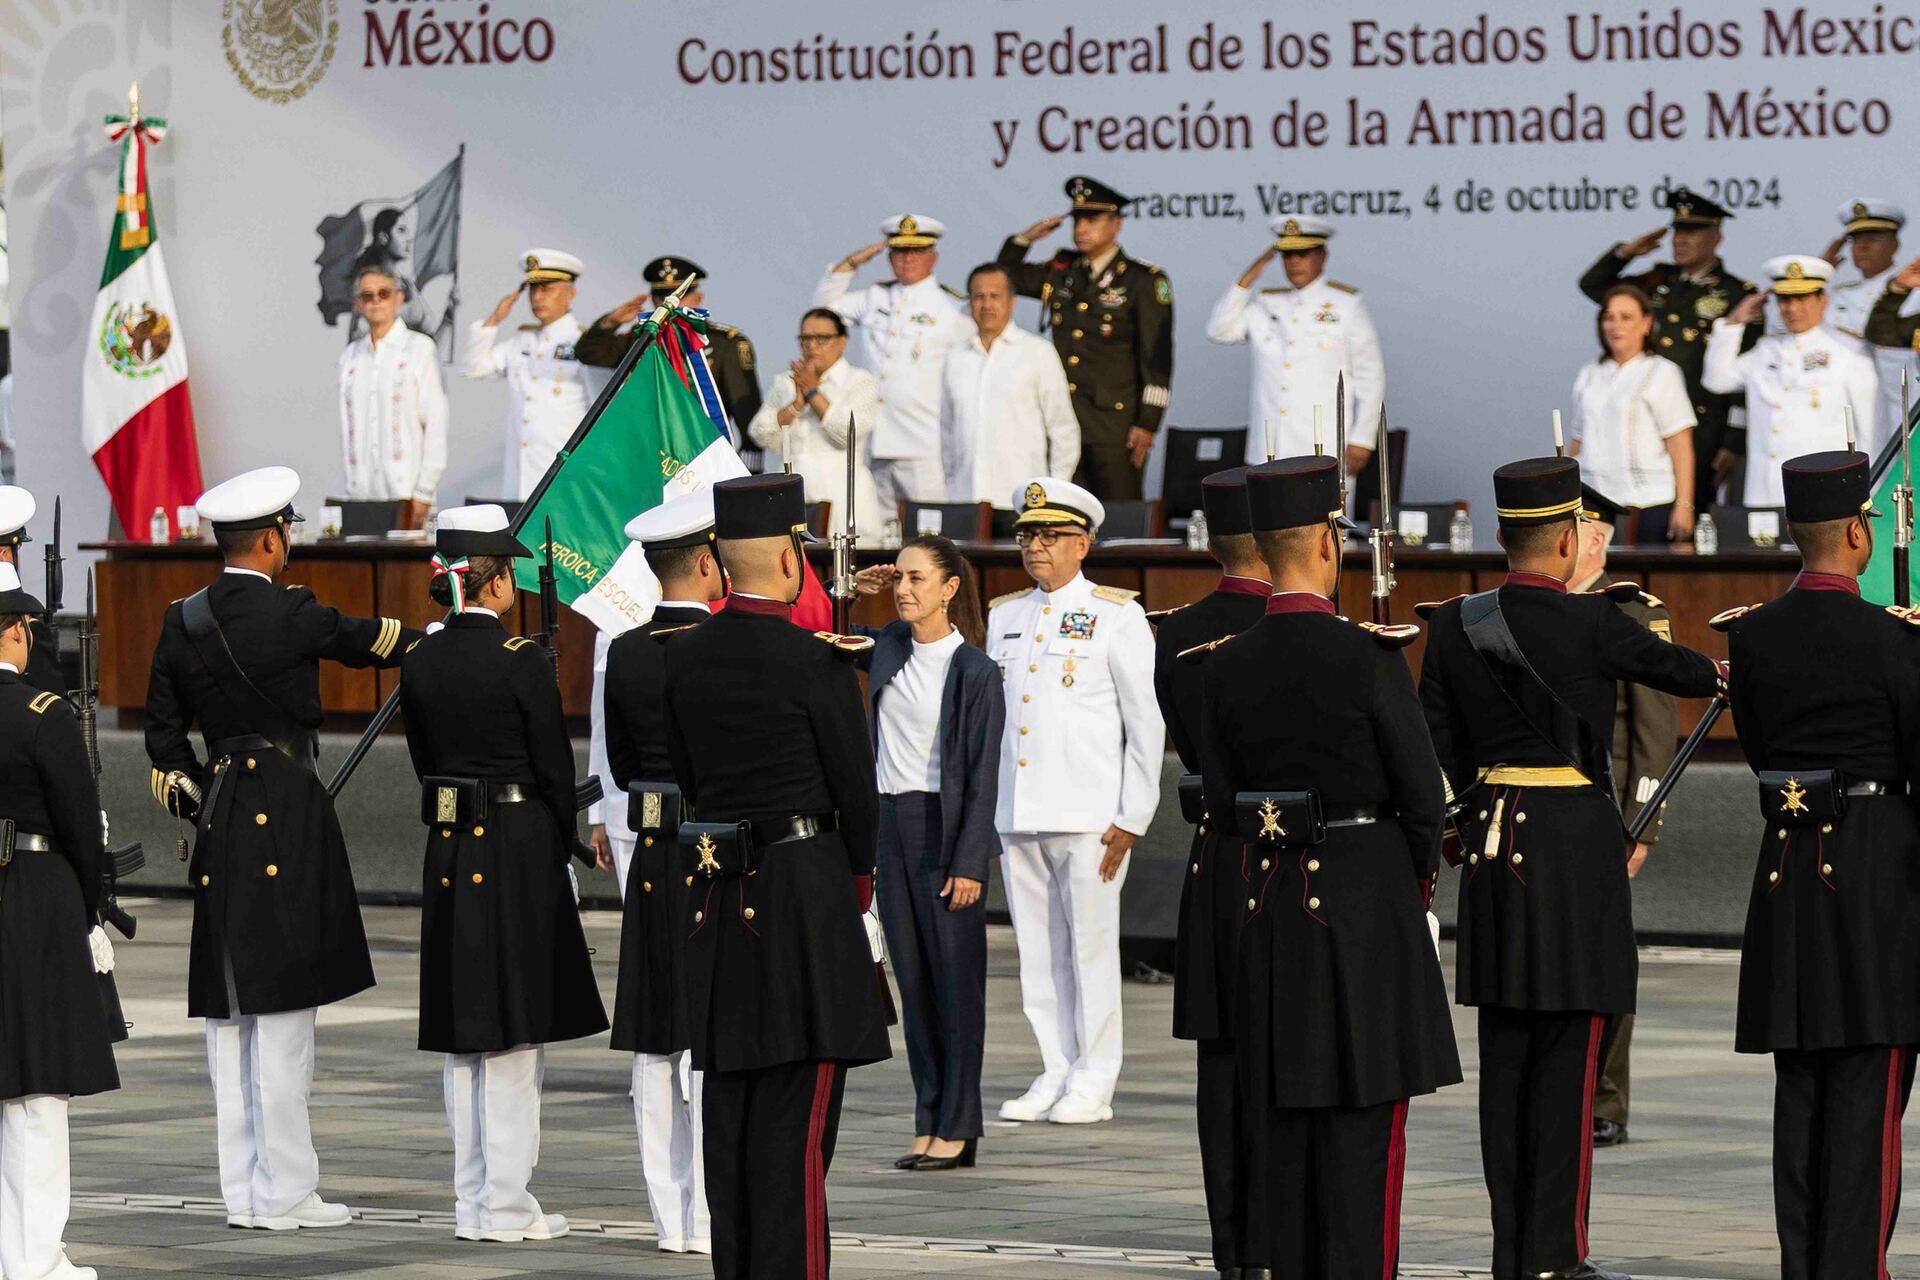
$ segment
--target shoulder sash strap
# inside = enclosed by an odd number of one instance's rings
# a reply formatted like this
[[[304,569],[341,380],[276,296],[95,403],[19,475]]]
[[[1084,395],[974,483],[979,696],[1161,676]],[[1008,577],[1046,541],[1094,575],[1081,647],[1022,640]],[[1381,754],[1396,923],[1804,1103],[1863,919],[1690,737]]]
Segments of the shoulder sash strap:
[[[181,602],[186,633],[200,661],[222,695],[233,700],[248,719],[257,721],[258,732],[292,761],[310,770],[316,768],[316,744],[313,736],[295,717],[266,695],[251,681],[232,653],[210,605],[209,588],[203,588]]]

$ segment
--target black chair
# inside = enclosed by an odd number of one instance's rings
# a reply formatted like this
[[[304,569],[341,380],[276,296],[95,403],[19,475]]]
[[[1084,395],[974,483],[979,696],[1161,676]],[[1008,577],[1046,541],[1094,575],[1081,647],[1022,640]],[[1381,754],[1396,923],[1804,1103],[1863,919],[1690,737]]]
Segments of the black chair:
[[[328,497],[324,505],[338,507],[341,511],[340,535],[344,537],[383,537],[399,527],[398,518],[402,502],[389,500],[351,500]]]
[[[1162,493],[1163,508],[1184,519],[1187,514],[1202,507],[1201,480],[1208,474],[1242,464],[1246,458],[1248,427],[1208,428],[1168,427],[1165,448]],[[1114,505],[1109,503],[1108,511],[1110,522]],[[1157,534],[1125,536],[1161,536]]]
[[[468,495],[463,500],[465,505],[498,505],[503,509],[510,523],[517,517],[523,501],[519,499],[474,496]]]
[[[1165,507],[1161,499],[1142,499],[1138,500],[1115,500],[1104,503],[1105,517],[1098,532],[1103,541],[1118,538],[1143,538],[1156,539],[1163,536],[1165,524]]]
[[[903,499],[899,505],[900,526],[904,537],[908,539],[925,534],[940,534],[957,541],[989,542],[992,537],[992,506],[986,502],[924,502]]]
[[[826,538],[829,534],[833,504],[829,499],[818,502],[805,504],[805,518],[809,531],[817,538]]]

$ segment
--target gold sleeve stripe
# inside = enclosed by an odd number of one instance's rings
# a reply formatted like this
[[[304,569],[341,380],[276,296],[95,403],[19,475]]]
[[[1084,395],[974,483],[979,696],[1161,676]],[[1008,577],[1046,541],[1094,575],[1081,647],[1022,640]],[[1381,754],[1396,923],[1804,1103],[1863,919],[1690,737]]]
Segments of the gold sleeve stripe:
[[[389,656],[401,632],[401,625],[397,619],[389,618],[381,618],[379,632],[371,647],[371,652],[377,657],[383,659]]]
[[[155,801],[164,804],[161,792],[161,788],[164,775],[156,767],[150,770],[150,790]]]
[[[60,695],[50,692],[42,692],[33,698],[29,704],[29,709],[35,714],[44,714],[53,704],[59,700]]]

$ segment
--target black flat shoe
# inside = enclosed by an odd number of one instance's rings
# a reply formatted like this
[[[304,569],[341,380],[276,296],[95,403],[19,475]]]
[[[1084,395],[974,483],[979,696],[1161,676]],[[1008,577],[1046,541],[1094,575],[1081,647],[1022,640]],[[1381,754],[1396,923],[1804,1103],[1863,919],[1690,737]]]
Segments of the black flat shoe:
[[[1608,1119],[1600,1118],[1593,1121],[1593,1145],[1597,1148],[1614,1147],[1625,1143],[1628,1139],[1627,1127],[1623,1124]]]
[[[1605,1269],[1595,1264],[1590,1259],[1583,1261],[1574,1267],[1543,1274],[1542,1280],[1632,1280],[1626,1274]]]
[[[900,1170],[909,1170],[916,1167],[928,1157],[923,1153],[910,1153],[896,1159],[893,1163],[894,1168]]]
[[[977,1153],[977,1139],[967,1139],[961,1151],[951,1156],[939,1157],[924,1154],[911,1167],[913,1171],[945,1171],[957,1168],[975,1168]]]

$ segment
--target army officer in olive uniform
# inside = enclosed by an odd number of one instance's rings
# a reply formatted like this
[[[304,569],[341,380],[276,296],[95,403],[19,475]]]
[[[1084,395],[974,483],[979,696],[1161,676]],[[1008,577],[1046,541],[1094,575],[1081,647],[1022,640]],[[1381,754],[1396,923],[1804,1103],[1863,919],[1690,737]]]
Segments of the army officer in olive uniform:
[[[1702,378],[1707,343],[1715,321],[1728,314],[1742,299],[1757,292],[1755,285],[1728,272],[1718,255],[1723,221],[1734,216],[1719,204],[1678,187],[1670,195],[1673,263],[1656,263],[1643,272],[1628,275],[1627,268],[1637,258],[1652,252],[1669,231],[1665,227],[1608,249],[1580,278],[1581,292],[1599,304],[1610,287],[1622,283],[1637,285],[1653,299],[1659,353],[1681,368],[1697,420],[1693,435],[1696,510],[1706,511],[1746,450],[1746,428],[1732,424],[1728,415],[1744,406],[1742,394],[1717,394],[1704,389]],[[1742,349],[1750,348],[1760,335],[1750,328]]]
[[[1072,402],[1082,431],[1082,454],[1075,480],[1104,500],[1138,499],[1142,493],[1142,470],[1168,404],[1173,367],[1173,307],[1170,281],[1157,266],[1128,256],[1118,244],[1128,197],[1091,178],[1076,176],[1066,183],[1070,212],[1042,219],[1004,242],[998,257],[1020,295],[1040,299],[1042,328],[1049,328],[1066,370]],[[1052,234],[1069,214],[1073,221],[1074,249],[1061,249],[1045,262],[1029,263],[1025,258],[1034,242]]]
[[[625,328],[663,301],[691,275],[698,279],[681,301],[684,308],[704,308],[708,272],[688,258],[664,255],[646,264],[642,274],[650,289],[595,320],[574,343],[575,357],[586,366],[615,369],[639,335],[639,328]],[[708,360],[720,399],[740,435],[762,404],[754,344],[739,329],[709,320],[708,327]]]

